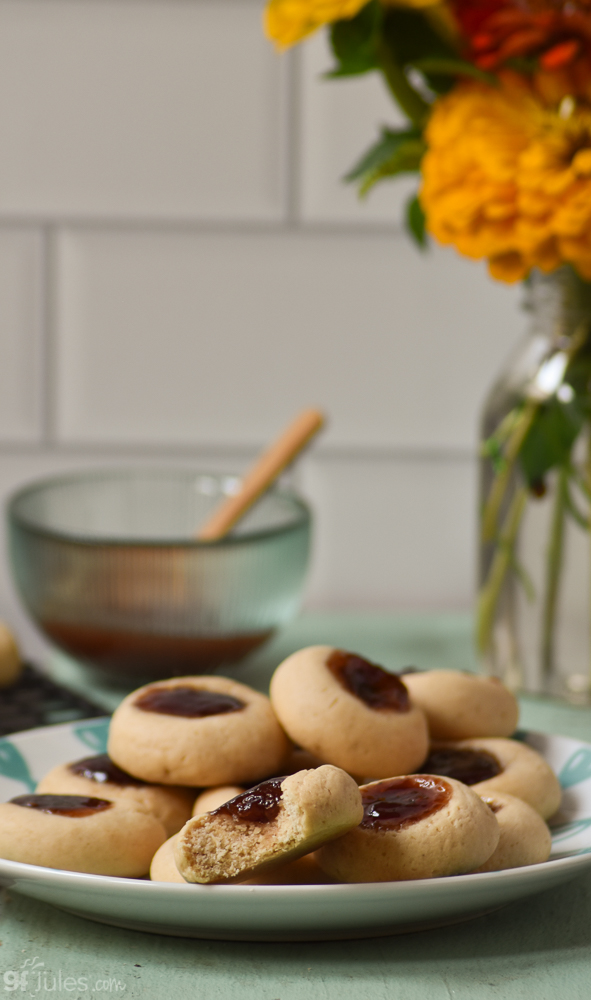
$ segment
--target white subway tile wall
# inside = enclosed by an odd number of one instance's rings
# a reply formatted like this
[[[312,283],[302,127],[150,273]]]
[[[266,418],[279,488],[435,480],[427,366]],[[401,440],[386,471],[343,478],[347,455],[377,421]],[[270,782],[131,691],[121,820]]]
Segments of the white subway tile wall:
[[[491,283],[481,265],[462,260],[451,250],[417,251],[403,233],[399,219],[413,183],[391,184],[359,203],[354,189],[340,180],[384,124],[397,121],[378,79],[322,80],[331,58],[321,34],[296,53],[280,55],[262,37],[260,0],[0,0],[0,490],[4,497],[22,483],[51,472],[91,466],[164,462],[211,468],[242,468],[302,405],[320,405],[329,413],[329,428],[293,474],[316,511],[316,545],[306,604],[320,608],[469,609],[474,587],[477,417],[486,389],[523,329],[519,290]],[[5,555],[0,571],[0,613],[19,627],[25,648],[42,657],[48,650],[27,623],[11,587]]]

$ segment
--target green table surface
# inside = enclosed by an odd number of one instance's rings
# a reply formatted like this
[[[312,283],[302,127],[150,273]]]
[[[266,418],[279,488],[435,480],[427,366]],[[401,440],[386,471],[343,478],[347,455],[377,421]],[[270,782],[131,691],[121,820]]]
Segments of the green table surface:
[[[77,1000],[100,993],[138,998],[169,998],[194,997],[198,1000],[290,1000],[307,997],[322,1000],[480,1000],[530,998],[572,1000],[591,997],[591,874],[562,887],[482,917],[450,927],[404,935],[340,943],[231,943],[171,938],[97,925],[5,890],[2,900],[0,938],[0,994],[13,992],[14,973],[35,960],[38,971],[28,979],[28,988],[15,990],[15,996],[68,996]],[[469,618],[451,615],[398,617],[384,614],[308,614],[304,615],[245,664],[225,673],[264,689],[273,669],[285,655],[304,645],[322,642],[349,648],[394,669],[404,666],[474,668]],[[527,696],[522,698],[522,727],[573,736],[591,742],[591,710]],[[126,689],[92,680],[71,663],[59,657],[49,666],[52,675],[113,708]]]

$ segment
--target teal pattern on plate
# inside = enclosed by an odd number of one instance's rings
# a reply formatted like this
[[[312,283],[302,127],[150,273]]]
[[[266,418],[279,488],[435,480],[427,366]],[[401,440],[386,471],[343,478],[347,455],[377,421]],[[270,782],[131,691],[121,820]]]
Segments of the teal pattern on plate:
[[[561,786],[565,789],[581,783],[591,778],[591,749],[581,748],[574,753],[564,766],[559,775],[559,779]]]
[[[0,774],[5,777],[23,784],[32,792],[35,790],[36,783],[31,774],[27,762],[19,750],[7,739],[0,739]]]
[[[87,722],[83,725],[73,727],[73,733],[82,743],[93,751],[95,755],[106,753],[107,749],[107,742],[110,717]]]

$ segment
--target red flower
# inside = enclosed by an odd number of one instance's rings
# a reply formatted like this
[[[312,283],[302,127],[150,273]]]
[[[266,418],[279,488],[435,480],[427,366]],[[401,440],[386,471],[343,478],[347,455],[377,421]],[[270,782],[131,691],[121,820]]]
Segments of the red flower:
[[[454,12],[468,43],[470,57],[484,70],[495,70],[514,59],[534,59],[536,68],[545,73],[552,73],[574,67],[581,59],[591,68],[591,0],[496,0],[451,0]]]

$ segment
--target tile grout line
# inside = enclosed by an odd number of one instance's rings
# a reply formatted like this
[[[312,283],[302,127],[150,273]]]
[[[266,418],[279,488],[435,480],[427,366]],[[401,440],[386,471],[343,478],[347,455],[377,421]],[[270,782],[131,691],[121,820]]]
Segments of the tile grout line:
[[[319,221],[315,222],[286,218],[276,220],[216,219],[164,216],[140,216],[79,214],[73,215],[66,213],[62,215],[10,213],[3,214],[0,210],[0,228],[9,227],[40,228],[52,231],[59,229],[85,230],[92,231],[173,233],[195,235],[275,236],[293,233],[294,229],[306,237],[381,237],[389,240],[402,234],[401,226],[397,223]],[[300,212],[297,203],[300,195],[295,191],[285,199],[288,203],[288,214]],[[285,186],[297,188],[295,178]]]
[[[110,456],[116,459],[132,458],[139,461],[143,459],[150,460],[173,459],[194,461],[204,459],[220,460],[231,459],[239,456],[246,462],[252,460],[261,450],[261,443],[203,443],[196,445],[136,442],[119,442],[59,441],[56,434],[39,443],[12,441],[0,442],[0,455],[61,455],[95,457]],[[306,457],[306,461],[348,461],[364,463],[374,461],[448,463],[458,462],[471,464],[477,461],[476,450],[462,447],[415,447],[335,444],[323,445],[319,443],[312,454]]]
[[[44,227],[43,239],[44,243],[43,294],[43,338],[42,359],[43,371],[42,442],[48,448],[56,445],[57,405],[56,313],[56,226],[49,224]]]
[[[302,113],[301,90],[302,75],[301,56],[299,49],[294,48],[287,55],[287,101],[285,154],[286,158],[286,223],[290,229],[299,228],[301,221],[300,203],[301,197],[302,152],[301,148],[302,126],[301,117]]]

